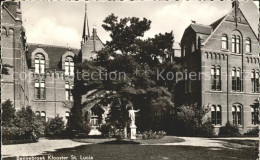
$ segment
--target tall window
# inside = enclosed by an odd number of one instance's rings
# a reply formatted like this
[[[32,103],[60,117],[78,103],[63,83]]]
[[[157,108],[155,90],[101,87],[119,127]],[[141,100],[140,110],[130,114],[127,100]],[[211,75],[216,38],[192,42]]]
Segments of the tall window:
[[[221,125],[221,106],[218,105],[218,106],[213,105],[211,108],[211,123],[215,125]]]
[[[236,49],[236,38],[233,34],[232,39],[232,52],[235,53],[236,52],[235,47]]]
[[[45,59],[43,55],[39,53],[35,55],[35,73],[44,73],[45,71]]]
[[[236,53],[240,53],[240,36],[236,36]]]
[[[222,35],[222,49],[228,49],[228,38],[226,34]]]
[[[65,117],[67,121],[67,126],[71,125],[70,124],[70,112],[66,111],[65,116]]]
[[[240,125],[243,123],[241,122],[242,112],[241,113],[242,106],[240,105],[233,105],[232,108],[232,112],[233,124],[236,125]]]
[[[35,83],[35,99],[38,100],[44,100],[45,98],[45,81],[41,81],[41,82],[38,80],[36,80]]]
[[[73,87],[73,84],[71,84],[67,81],[65,84],[65,96],[67,101],[73,101],[72,91]]]
[[[259,115],[259,112],[257,107],[251,107],[251,124],[255,125],[258,124],[259,120],[259,117],[258,119]]]
[[[238,69],[234,68],[232,70],[232,91],[239,92],[243,91],[242,90],[242,81],[241,74],[241,70],[239,67]]]
[[[259,70],[252,70],[251,73],[251,84],[252,92],[254,92],[259,93],[260,91],[260,87],[259,74]]]
[[[215,66],[212,66],[211,71],[211,80],[212,78],[211,83],[211,89],[214,90],[221,90],[221,69],[218,65],[217,69]]]
[[[232,52],[235,53],[240,53],[240,45],[241,43],[240,36],[237,36],[233,35],[232,38]]]
[[[42,122],[46,122],[46,113],[43,111],[42,110],[40,117],[41,115],[41,120]]]
[[[245,42],[245,47],[246,53],[250,53],[251,51],[251,39],[249,38],[247,38]]]
[[[69,56],[65,58],[65,75],[74,75],[74,62],[72,57]]]

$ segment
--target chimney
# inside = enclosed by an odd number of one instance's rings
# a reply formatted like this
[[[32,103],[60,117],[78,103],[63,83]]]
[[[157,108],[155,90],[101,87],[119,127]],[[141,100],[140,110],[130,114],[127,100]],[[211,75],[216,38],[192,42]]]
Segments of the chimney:
[[[239,4],[238,0],[236,0],[232,2],[232,8],[236,7],[239,8]]]

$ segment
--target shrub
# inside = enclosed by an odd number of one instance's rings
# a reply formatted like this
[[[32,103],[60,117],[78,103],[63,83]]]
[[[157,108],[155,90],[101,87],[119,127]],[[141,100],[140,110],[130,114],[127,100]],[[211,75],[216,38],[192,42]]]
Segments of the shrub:
[[[225,126],[220,127],[219,134],[219,136],[224,136],[231,137],[238,136],[240,135],[239,130],[237,126],[233,125],[228,121]]]
[[[246,136],[251,136],[258,137],[259,135],[258,136],[259,132],[259,128],[257,127],[254,128],[249,130],[245,133],[243,134]]]
[[[213,137],[215,134],[214,127],[211,123],[210,119],[209,119],[201,125],[196,129],[196,136],[209,137]]]
[[[102,125],[101,126],[99,129],[99,130],[104,137],[109,137],[109,135],[112,131],[112,128],[110,124],[107,123]]]
[[[43,128],[44,126],[40,120],[35,114],[32,110],[30,106],[25,107],[27,108],[22,108],[16,112],[16,117],[14,123],[14,125],[22,130],[24,134],[23,135],[24,139],[34,139],[34,143],[36,141],[38,141],[39,137],[43,132]]]
[[[12,126],[14,122],[15,116],[15,108],[13,106],[12,102],[9,100],[5,101],[2,105],[2,126]]]
[[[45,135],[48,137],[57,137],[61,136],[62,131],[63,133],[64,125],[64,120],[63,122],[62,117],[57,116],[54,118],[52,118],[47,121],[45,131]]]
[[[89,134],[91,130],[91,126],[85,122],[83,122],[82,133],[86,134],[84,135],[85,137]]]
[[[162,131],[158,131],[158,132],[150,130],[148,131],[144,131],[142,134],[142,138],[143,140],[152,139],[158,139],[163,138],[166,134],[166,132]]]

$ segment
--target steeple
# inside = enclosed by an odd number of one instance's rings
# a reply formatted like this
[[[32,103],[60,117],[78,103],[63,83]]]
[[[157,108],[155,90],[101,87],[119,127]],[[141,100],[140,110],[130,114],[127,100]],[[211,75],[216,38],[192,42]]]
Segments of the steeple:
[[[82,42],[85,43],[86,41],[90,36],[89,27],[87,13],[87,4],[85,4],[85,13],[84,22],[83,29]],[[86,36],[86,29],[88,33],[87,34]]]

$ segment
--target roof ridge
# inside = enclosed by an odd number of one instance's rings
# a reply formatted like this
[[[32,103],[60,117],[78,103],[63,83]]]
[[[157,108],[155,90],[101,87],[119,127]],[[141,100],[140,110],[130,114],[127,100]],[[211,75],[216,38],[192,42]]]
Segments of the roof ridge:
[[[43,46],[54,47],[61,48],[65,48],[70,49],[68,48],[79,50],[81,49],[67,46],[53,45],[49,44],[35,43],[28,43],[28,45],[38,45]]]

